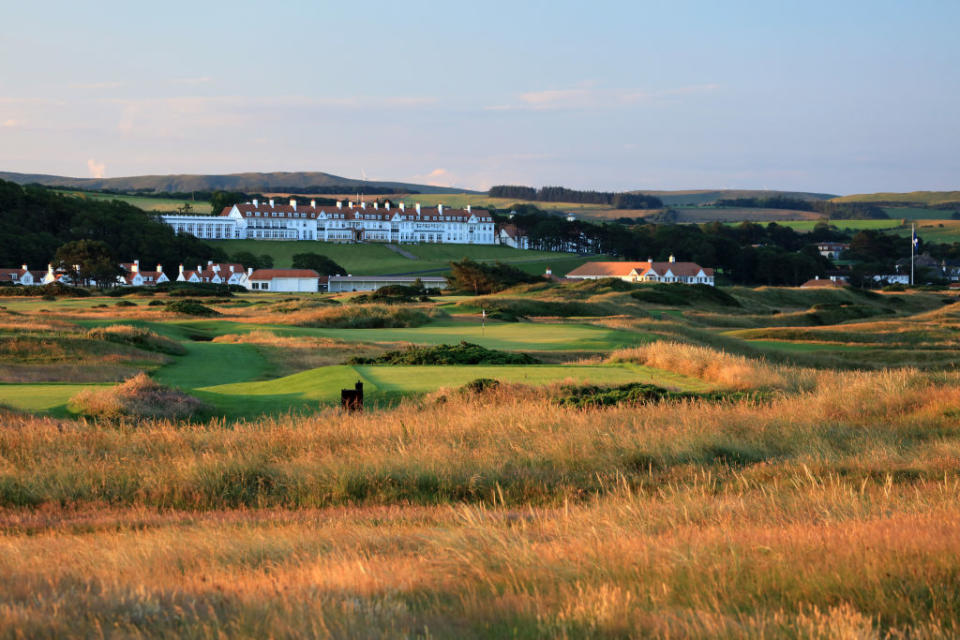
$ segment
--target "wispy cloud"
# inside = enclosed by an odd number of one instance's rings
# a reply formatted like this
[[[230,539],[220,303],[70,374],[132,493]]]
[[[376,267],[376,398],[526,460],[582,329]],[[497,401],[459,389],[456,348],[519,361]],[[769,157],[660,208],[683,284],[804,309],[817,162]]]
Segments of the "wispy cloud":
[[[89,158],[87,161],[87,168],[91,178],[104,178],[106,167],[104,163],[97,162],[94,158]]]
[[[514,102],[506,104],[487,106],[486,110],[499,111],[526,110],[530,111],[599,109],[624,107],[646,102],[651,102],[688,95],[709,93],[718,89],[719,85],[712,83],[657,90],[648,90],[636,88],[608,89],[589,87],[566,89],[555,89],[520,93]]]

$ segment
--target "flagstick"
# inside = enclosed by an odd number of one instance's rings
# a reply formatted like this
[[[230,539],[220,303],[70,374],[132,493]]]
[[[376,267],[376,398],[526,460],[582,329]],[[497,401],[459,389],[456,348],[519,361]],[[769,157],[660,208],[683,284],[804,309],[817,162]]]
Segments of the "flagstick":
[[[914,264],[915,260],[914,258],[916,243],[915,224],[912,223],[911,227],[912,231],[911,236],[911,268],[910,283],[912,287],[914,284]]]

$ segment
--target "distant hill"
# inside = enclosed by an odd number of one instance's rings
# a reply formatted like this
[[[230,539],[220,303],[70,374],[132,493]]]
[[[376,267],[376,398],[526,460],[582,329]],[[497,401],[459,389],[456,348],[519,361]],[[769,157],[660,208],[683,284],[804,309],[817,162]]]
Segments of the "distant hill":
[[[659,197],[666,206],[674,207],[681,206],[701,206],[714,204],[717,200],[743,198],[768,198],[777,196],[805,200],[827,200],[835,198],[836,195],[821,193],[767,190],[739,190],[730,189],[726,190],[641,190],[631,191],[631,193],[642,193]]]
[[[0,179],[22,184],[36,183],[47,186],[93,190],[114,190],[124,192],[181,192],[221,190],[253,193],[307,190],[311,187],[347,186],[361,191],[364,186],[395,189],[399,191],[412,190],[422,193],[467,193],[463,188],[449,188],[402,182],[356,180],[321,172],[294,172],[246,173],[215,175],[178,174],[174,175],[153,175],[107,178],[79,178],[40,174],[28,174],[9,172],[0,172]]]
[[[833,198],[838,202],[858,202],[882,205],[906,205],[935,207],[944,205],[960,207],[960,191],[916,191],[905,193],[885,193],[857,194]]]

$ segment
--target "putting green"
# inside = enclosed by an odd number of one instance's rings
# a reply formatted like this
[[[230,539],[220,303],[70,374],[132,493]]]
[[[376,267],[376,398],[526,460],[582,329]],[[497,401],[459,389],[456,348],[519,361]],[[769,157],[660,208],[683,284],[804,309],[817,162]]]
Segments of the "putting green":
[[[268,381],[227,384],[194,389],[194,394],[231,416],[305,409],[338,402],[341,388],[352,388],[357,380],[364,382],[366,398],[376,404],[389,402],[404,395],[429,392],[442,387],[459,387],[476,378],[490,378],[505,382],[539,385],[561,382],[581,384],[623,384],[631,382],[651,383],[673,389],[702,390],[709,388],[703,381],[668,372],[632,364],[624,363],[607,365],[416,366],[354,366],[344,365],[319,368]]]
[[[419,344],[455,344],[463,340],[494,349],[518,351],[605,351],[633,346],[650,342],[654,336],[643,333],[582,324],[512,323],[488,322],[484,328],[478,319],[463,320],[445,320],[414,328],[352,329],[336,329],[257,324],[215,320],[168,323],[192,334],[210,338],[231,333],[245,333],[255,330],[269,330],[279,335],[325,337],[354,342],[407,342]]]
[[[94,387],[107,387],[112,385],[93,383],[66,383],[62,384],[49,383],[45,384],[0,384],[0,405],[4,405],[18,410],[62,416],[70,415],[66,407],[70,399],[84,389]]]

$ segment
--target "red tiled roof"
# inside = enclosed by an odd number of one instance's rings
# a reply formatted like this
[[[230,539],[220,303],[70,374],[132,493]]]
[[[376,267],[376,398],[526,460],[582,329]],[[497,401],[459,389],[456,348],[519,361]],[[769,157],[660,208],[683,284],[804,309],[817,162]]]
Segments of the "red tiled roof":
[[[312,278],[316,279],[320,277],[317,271],[309,269],[257,269],[249,276],[249,280],[271,280],[275,278]]]
[[[640,277],[651,270],[658,275],[665,275],[668,270],[676,276],[691,277],[697,275],[701,270],[708,276],[714,275],[714,270],[710,268],[704,268],[694,262],[645,262],[588,262],[568,273],[566,277],[627,277],[635,270]]]
[[[419,216],[413,206],[402,210],[393,205],[390,209],[369,207],[363,208],[356,204],[352,207],[345,205],[341,208],[327,206],[315,207],[298,205],[296,209],[289,205],[276,204],[271,208],[268,203],[260,202],[257,206],[247,203],[234,205],[244,217],[256,217],[255,212],[260,212],[260,218],[300,218],[300,213],[306,219],[315,218],[322,213],[338,219],[363,219],[383,221],[391,220],[395,215],[404,220],[455,222],[467,222],[471,216],[475,216],[481,222],[492,222],[489,211],[482,209],[476,209],[467,214],[465,209],[456,210],[445,206],[445,212],[441,215],[438,207],[422,207]],[[227,216],[233,210],[233,206],[222,209],[220,216]]]

